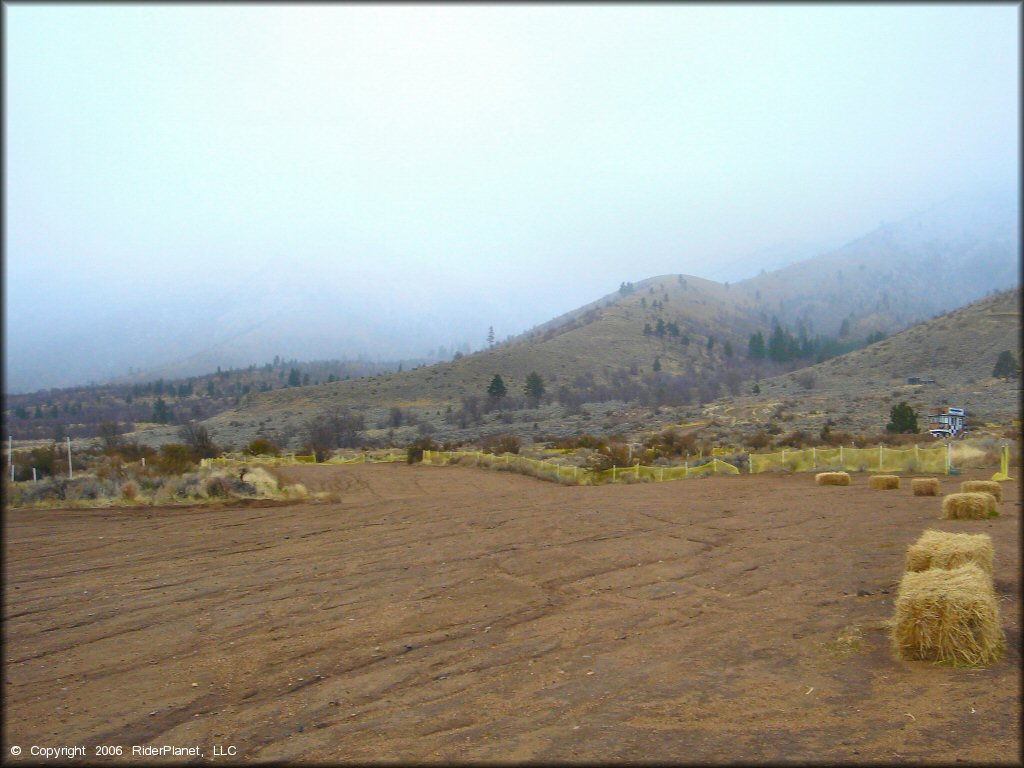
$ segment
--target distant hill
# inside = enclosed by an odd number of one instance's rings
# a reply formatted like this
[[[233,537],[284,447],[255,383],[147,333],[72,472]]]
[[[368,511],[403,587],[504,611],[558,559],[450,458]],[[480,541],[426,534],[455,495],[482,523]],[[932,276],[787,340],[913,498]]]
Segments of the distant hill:
[[[925,430],[928,407],[947,405],[964,407],[971,425],[997,424],[1007,429],[1020,415],[1021,380],[994,379],[991,374],[1000,351],[1009,350],[1021,361],[1021,313],[1019,292],[1008,290],[911,327],[877,343],[802,370],[759,381],[760,394],[720,400],[706,408],[724,422],[740,421],[746,434],[774,423],[790,431],[803,428],[816,433],[828,422],[845,431],[870,433],[884,430],[891,407],[904,400],[918,411],[920,426]],[[907,384],[908,378],[931,379],[933,383]],[[789,414],[788,421],[779,422],[778,408]]]

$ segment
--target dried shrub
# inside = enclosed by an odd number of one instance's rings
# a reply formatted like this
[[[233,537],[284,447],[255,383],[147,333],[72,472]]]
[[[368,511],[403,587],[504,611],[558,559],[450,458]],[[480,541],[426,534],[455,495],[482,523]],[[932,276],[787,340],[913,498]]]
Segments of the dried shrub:
[[[760,450],[766,448],[772,444],[772,438],[765,430],[761,430],[751,435],[744,438],[744,445],[753,450]]]
[[[117,495],[117,488],[113,481],[86,476],[82,478],[69,481],[67,488],[67,500],[83,500],[94,501],[106,498],[111,498]]]
[[[10,498],[11,505],[16,507],[47,502],[53,502],[65,500],[67,495],[67,478],[48,477],[35,483],[27,483],[14,490]]]
[[[273,497],[277,495],[280,489],[280,483],[278,479],[262,467],[247,468],[242,472],[238,482],[241,487],[253,489],[247,494],[265,497]]]
[[[497,455],[507,453],[518,454],[521,448],[521,441],[517,436],[507,433],[501,433],[481,438],[480,445],[483,451]]]
[[[422,462],[423,458],[423,452],[426,450],[433,451],[437,450],[437,446],[431,437],[427,436],[416,439],[407,445],[407,464]]]
[[[252,456],[280,456],[280,449],[276,444],[269,440],[264,438],[256,438],[249,443],[243,450],[244,454]]]
[[[183,475],[195,466],[196,462],[194,457],[189,448],[181,444],[168,443],[161,446],[159,454],[155,462],[159,470],[166,475]]]
[[[139,489],[135,482],[131,481],[128,481],[121,485],[120,496],[127,501],[133,501],[138,495]]]
[[[305,486],[299,482],[295,484],[284,486],[281,490],[282,495],[287,499],[303,499],[308,498],[309,494]]]
[[[232,489],[228,481],[225,477],[217,475],[207,478],[205,485],[205,491],[207,496],[212,497],[217,497],[226,498],[232,496]]]
[[[649,457],[645,454],[645,462],[651,460],[664,457],[675,457],[687,455],[697,452],[697,441],[692,433],[683,433],[674,429],[669,429],[661,432],[644,442],[645,447],[649,449]]]

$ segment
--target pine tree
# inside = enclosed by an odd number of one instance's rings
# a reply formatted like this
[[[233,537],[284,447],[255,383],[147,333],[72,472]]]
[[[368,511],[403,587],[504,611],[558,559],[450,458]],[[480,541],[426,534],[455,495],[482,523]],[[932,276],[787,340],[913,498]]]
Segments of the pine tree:
[[[542,378],[536,372],[532,372],[527,376],[524,390],[527,397],[536,405],[545,393],[545,387]]]
[[[997,360],[992,373],[992,377],[1001,378],[1005,380],[1016,379],[1020,374],[1020,365],[1008,349],[999,353]]]
[[[166,403],[162,397],[158,397],[154,404],[153,415],[152,417],[154,422],[164,424],[168,423],[171,419],[172,415]]]
[[[500,374],[495,374],[487,389],[488,396],[496,400],[499,400],[507,395],[507,390]]]
[[[786,338],[781,326],[776,322],[773,328],[772,334],[768,341],[767,348],[767,354],[770,359],[776,362],[783,362],[786,358]]]
[[[904,400],[897,405],[892,407],[890,415],[890,422],[886,427],[887,431],[898,433],[915,433],[919,432],[917,416],[913,409]]]
[[[489,327],[489,331],[487,336],[487,340],[488,346],[493,346],[495,339],[495,335],[493,326]]]

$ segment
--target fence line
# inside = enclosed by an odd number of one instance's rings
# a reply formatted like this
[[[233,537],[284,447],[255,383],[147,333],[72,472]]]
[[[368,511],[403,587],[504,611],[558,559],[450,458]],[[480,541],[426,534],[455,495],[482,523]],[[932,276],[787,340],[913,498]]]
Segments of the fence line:
[[[317,462],[315,454],[309,455],[288,454],[283,456],[262,455],[250,456],[243,454],[230,454],[217,458],[201,459],[201,466],[220,466],[243,463],[255,463],[275,465],[312,464],[342,464],[403,462],[407,460],[405,454],[397,454],[392,451],[373,451],[362,453],[358,456],[342,457],[331,457],[322,462]]]
[[[699,477],[714,474],[739,474],[740,470],[734,465],[714,457],[705,463],[694,466],[649,467],[637,464],[627,467],[614,467],[601,471],[543,460],[533,459],[509,453],[497,455],[474,451],[423,451],[423,462],[432,465],[446,465],[455,462],[475,466],[489,466],[503,465],[522,473],[545,479],[570,482],[574,484],[595,484],[605,482],[620,482],[645,480],[651,482],[662,482],[690,477]]]
[[[518,472],[544,479],[575,484],[640,481],[661,482],[719,474],[739,475],[741,471],[739,467],[715,455],[691,467],[689,460],[682,466],[646,466],[638,464],[599,471],[573,465],[529,458],[513,454],[491,454],[480,451],[423,451],[423,463],[441,465],[457,462],[480,466],[504,465]],[[773,471],[803,472],[825,470],[884,472],[902,471],[946,474],[952,468],[950,446],[945,444],[922,448],[916,445],[911,448],[897,449],[880,445],[870,448],[814,448],[748,455],[748,471],[752,474]],[[351,464],[405,462],[407,456],[389,451],[371,451],[348,457],[333,457],[317,463],[315,455],[249,456],[238,454],[202,460],[202,467],[243,463],[262,463],[274,465],[308,463],[346,465]]]
[[[901,449],[889,448],[883,445],[870,448],[813,448],[798,450],[788,450],[767,454],[749,454],[750,473],[781,470],[797,472],[823,470],[868,471],[873,472],[911,471],[946,474],[951,467],[951,456],[949,444],[921,448],[916,445],[911,448]]]
[[[873,448],[838,448],[787,450],[765,454],[749,454],[749,473],[755,474],[770,471],[785,471],[800,472],[822,470],[837,470],[883,472],[901,471],[946,474],[951,467],[949,445],[895,449],[880,445]],[[422,462],[434,465],[450,464],[454,458],[460,463],[470,463],[474,466],[510,465],[517,471],[545,479],[591,483],[634,481],[660,482],[719,474],[739,475],[741,471],[739,467],[716,456],[698,465],[656,467],[637,464],[600,471],[509,454],[496,455],[475,451],[425,451]]]

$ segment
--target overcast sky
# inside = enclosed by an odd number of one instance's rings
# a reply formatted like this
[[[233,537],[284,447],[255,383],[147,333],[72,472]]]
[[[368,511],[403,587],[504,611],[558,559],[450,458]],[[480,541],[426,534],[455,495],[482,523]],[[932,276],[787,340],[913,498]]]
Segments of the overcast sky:
[[[185,283],[217,281],[224,289],[254,264],[281,264],[299,274],[346,274],[353,292],[371,294],[384,281],[452,292],[538,289],[526,300],[539,322],[614,289],[623,281],[679,271],[725,281],[755,275],[763,264],[739,257],[781,243],[838,244],[965,189],[994,183],[1016,188],[1019,159],[1019,9],[1018,5],[565,5],[97,5],[5,4],[7,312],[18,313],[73,304],[86,316],[119,301],[144,301]]]

